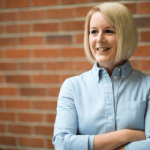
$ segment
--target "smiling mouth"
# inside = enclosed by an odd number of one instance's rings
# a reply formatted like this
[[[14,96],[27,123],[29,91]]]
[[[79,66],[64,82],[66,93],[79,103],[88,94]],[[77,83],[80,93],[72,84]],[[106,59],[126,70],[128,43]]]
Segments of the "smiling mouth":
[[[110,49],[111,48],[96,48],[97,51],[106,51]]]

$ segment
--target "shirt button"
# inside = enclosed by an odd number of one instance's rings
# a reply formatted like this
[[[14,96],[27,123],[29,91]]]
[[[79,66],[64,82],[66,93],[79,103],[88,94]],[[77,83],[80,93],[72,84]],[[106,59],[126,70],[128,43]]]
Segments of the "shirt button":
[[[124,78],[125,78],[124,74],[123,77]]]
[[[118,68],[118,71],[120,71],[120,68]]]
[[[110,120],[112,120],[112,117],[107,118]]]
[[[117,76],[114,76],[114,79],[117,79]]]

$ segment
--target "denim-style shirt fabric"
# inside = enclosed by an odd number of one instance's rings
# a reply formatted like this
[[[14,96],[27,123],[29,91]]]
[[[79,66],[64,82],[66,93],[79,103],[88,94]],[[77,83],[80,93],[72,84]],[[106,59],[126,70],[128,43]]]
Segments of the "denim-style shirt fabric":
[[[150,76],[143,73],[132,68],[128,59],[125,64],[119,67],[116,67],[113,72],[111,78],[109,76],[106,70],[97,66],[97,61],[93,66],[92,70],[86,72],[78,76],[73,77],[66,79],[61,88],[58,99],[57,108],[57,113],[55,122],[54,129],[53,143],[55,147],[55,150],[93,150],[94,136],[97,135],[124,129],[145,130],[146,140],[139,141],[130,143],[125,146],[125,150],[150,150]]]

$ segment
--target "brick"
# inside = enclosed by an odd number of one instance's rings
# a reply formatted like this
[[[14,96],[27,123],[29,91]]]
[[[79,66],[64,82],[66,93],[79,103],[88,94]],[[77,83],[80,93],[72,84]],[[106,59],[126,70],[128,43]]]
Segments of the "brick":
[[[18,12],[18,20],[34,20],[43,19],[44,18],[43,13],[44,15],[44,11],[42,10],[37,10],[35,11],[24,11]]]
[[[3,58],[3,50],[0,50],[0,58]]]
[[[3,58],[3,52],[4,51],[0,50],[0,58]]]
[[[3,83],[4,81],[4,76],[2,75],[0,75],[0,83]]]
[[[8,148],[6,149],[4,150],[22,150],[24,149],[19,149]]]
[[[47,114],[46,118],[47,116],[47,122],[52,123],[56,122],[55,121],[56,115],[54,114]]]
[[[93,0],[93,2],[108,2],[108,0]],[[121,0],[114,0],[116,1],[120,1]],[[111,0],[113,1],[115,1],[113,0]]]
[[[21,88],[20,90],[21,96],[45,96],[45,89],[43,88]]]
[[[83,21],[75,21],[71,22],[63,22],[61,23],[62,29],[62,31],[71,31],[84,30],[84,26],[85,22]]]
[[[41,1],[37,0],[32,0],[31,6],[46,6],[57,5],[58,4],[58,0],[52,0],[54,1],[50,0],[39,0]]]
[[[58,52],[57,49],[37,49],[33,50],[33,57],[36,58],[54,58],[58,56]]]
[[[0,133],[5,132],[5,125],[0,125]]]
[[[93,66],[94,65],[86,61],[78,61],[76,64],[76,69],[79,70],[91,70]]]
[[[0,21],[15,21],[16,19],[16,13],[14,12],[9,12],[7,13],[0,13]]]
[[[44,40],[43,37],[39,36],[40,37],[22,37],[18,38],[19,45],[42,45],[44,41],[42,40]]]
[[[30,122],[42,122],[43,120],[43,115],[41,114],[33,114],[29,113],[31,114],[27,113],[29,114],[25,113],[19,113],[18,115],[18,119],[19,121]]]
[[[47,65],[47,70],[72,70],[73,68],[73,63],[72,62],[68,62],[58,61],[60,62],[56,61],[58,62],[48,62]]]
[[[78,44],[83,44],[84,42],[84,34],[77,34],[79,35],[75,35],[75,43]]]
[[[130,11],[132,14],[136,14],[137,10],[137,7],[135,3],[131,4],[124,4]]]
[[[0,95],[3,96],[17,96],[18,94],[18,89],[14,87],[0,87]]]
[[[3,26],[0,26],[0,34],[3,34]]]
[[[47,18],[50,19],[57,19],[68,18],[72,18],[73,16],[73,9],[49,9],[51,10],[47,10]]]
[[[4,149],[7,150],[24,150],[22,149],[17,149],[7,148],[9,149]]]
[[[34,24],[33,27],[33,31],[36,32],[54,32],[58,31],[58,23],[44,23],[40,24]]]
[[[29,0],[20,0],[22,1],[18,0],[5,0],[5,8],[15,8],[28,7],[29,5]]]
[[[52,139],[48,139],[47,144],[48,142],[48,148],[53,148],[54,150],[54,146],[52,142]]]
[[[149,28],[150,26],[150,17],[146,17],[148,18],[134,18],[137,28]]]
[[[85,57],[84,49],[82,48],[64,48],[63,47],[61,56],[64,57]]]
[[[48,88],[48,95],[51,96],[58,96],[60,89],[61,88]]]
[[[63,83],[66,79],[77,75],[78,74],[72,74],[68,75],[62,75],[61,78],[61,83]]]
[[[138,61],[132,60],[130,60],[131,66],[135,69],[139,70],[138,63]]]
[[[142,32],[141,32],[140,36],[141,34],[141,41],[144,42],[150,42],[150,31],[144,31]]]
[[[23,146],[37,147],[44,147],[44,140],[39,138],[22,138],[24,137],[20,138],[20,145]]]
[[[85,17],[89,11],[90,9],[91,11],[92,6],[90,7],[81,7],[75,8],[75,13],[76,11],[75,16],[78,17]]]
[[[133,55],[134,56],[150,56],[150,46],[138,46],[137,49]]]
[[[15,147],[16,143],[16,138],[14,137],[4,136],[0,136],[0,144],[3,145],[14,145]]]
[[[3,121],[15,121],[15,114],[14,113],[0,112],[0,120]]]
[[[33,63],[22,63],[18,64],[20,65],[19,70],[43,70],[43,63],[40,63],[37,62]]]
[[[150,67],[149,63],[150,65],[150,60],[141,60],[140,63],[140,70],[146,71],[150,71]]]
[[[3,108],[3,102],[4,101],[0,100],[0,108]]]
[[[30,83],[30,76],[28,75],[9,75],[7,76],[6,77],[6,82],[9,83]]]
[[[6,50],[5,53],[5,58],[29,58],[29,50],[15,50],[11,49],[13,50]]]
[[[148,2],[144,2],[146,3],[139,3],[138,7],[139,5],[139,13],[142,14],[149,14],[150,12],[150,8],[149,10],[150,6],[150,3]]]
[[[86,0],[62,0],[62,4],[74,4],[87,3],[90,1]]]
[[[0,70],[7,71],[11,71],[16,70],[17,66],[16,67],[16,63],[0,63]]]
[[[7,100],[6,102],[5,100],[6,106],[6,108],[9,109],[29,109],[30,107],[30,102],[27,100]]]
[[[0,46],[15,46],[15,38],[0,38]]]
[[[35,129],[35,134],[40,135],[53,135],[53,129],[54,131],[53,127],[41,126],[36,126]]]
[[[40,100],[42,101],[33,101],[32,105],[33,103],[33,108],[36,109],[45,109],[43,110],[47,109],[50,110],[55,110],[57,106],[57,102],[55,101],[46,101]]]
[[[46,43],[48,44],[52,44],[50,45],[55,44],[72,44],[72,36],[49,36],[47,37],[46,38]]]
[[[8,132],[10,133],[23,134],[31,134],[31,127],[30,126],[18,125],[8,125]]]
[[[2,7],[2,0],[0,0],[0,10]]]
[[[26,33],[30,32],[30,25],[24,24],[26,25],[10,25],[6,26],[6,33]]]
[[[57,75],[34,75],[33,78],[33,82],[36,83],[43,83],[47,84],[52,83],[59,83],[59,76]]]

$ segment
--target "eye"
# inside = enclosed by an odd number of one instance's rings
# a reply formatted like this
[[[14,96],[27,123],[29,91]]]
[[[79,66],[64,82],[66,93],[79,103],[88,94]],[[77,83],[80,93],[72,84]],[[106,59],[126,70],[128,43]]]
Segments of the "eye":
[[[114,31],[110,30],[106,30],[106,33],[114,33]]]
[[[94,34],[98,33],[97,32],[97,30],[93,30],[89,33]]]

